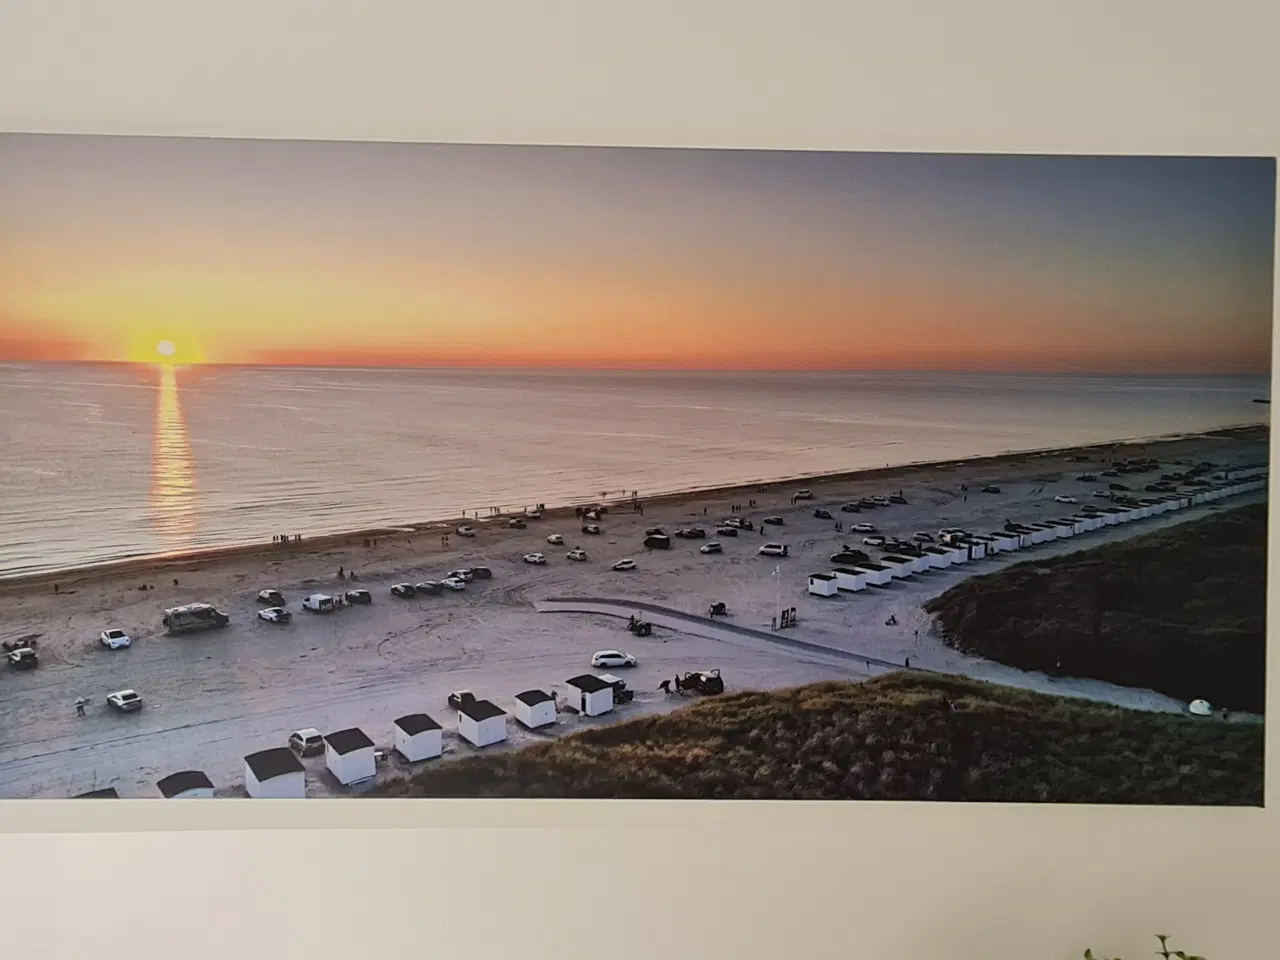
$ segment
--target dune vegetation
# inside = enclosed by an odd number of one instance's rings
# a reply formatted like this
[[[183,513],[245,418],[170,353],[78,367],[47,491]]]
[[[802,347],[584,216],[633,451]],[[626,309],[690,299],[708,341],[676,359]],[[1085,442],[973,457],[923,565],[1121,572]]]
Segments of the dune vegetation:
[[[737,799],[835,799],[1253,805],[1262,804],[1263,726],[1136,711],[1023,691],[952,676],[900,672],[861,683],[829,682],[781,691],[737,693],[703,701],[675,711],[593,728],[518,750],[477,755],[431,765],[413,777],[381,784],[372,795],[388,797],[477,797]]]
[[[1023,669],[1102,680],[1126,686],[1152,689],[1183,700],[1204,698],[1217,707],[1262,713],[1265,700],[1266,533],[1267,504],[1246,506],[1129,540],[1052,558],[1021,563],[996,573],[966,580],[924,605],[934,616],[946,641],[956,649]]]

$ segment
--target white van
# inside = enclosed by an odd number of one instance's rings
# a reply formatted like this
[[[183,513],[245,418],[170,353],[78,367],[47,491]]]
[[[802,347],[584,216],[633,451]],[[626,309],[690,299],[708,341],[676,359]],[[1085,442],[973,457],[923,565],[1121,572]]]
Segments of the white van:
[[[162,622],[168,634],[179,634],[220,628],[228,625],[229,617],[216,609],[213,605],[205,603],[195,603],[164,610]]]
[[[326,594],[318,593],[307,596],[302,602],[303,609],[318,613],[329,613],[334,611],[336,605],[333,597]]]

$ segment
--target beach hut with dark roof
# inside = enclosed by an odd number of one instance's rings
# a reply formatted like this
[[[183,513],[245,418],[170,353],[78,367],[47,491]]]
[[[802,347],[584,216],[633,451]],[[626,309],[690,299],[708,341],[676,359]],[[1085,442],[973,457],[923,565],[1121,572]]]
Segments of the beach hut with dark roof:
[[[418,762],[440,757],[442,753],[442,730],[441,725],[424,712],[401,717],[394,721],[395,735],[395,749],[407,762]]]
[[[830,597],[837,595],[838,591],[837,579],[835,573],[818,573],[808,575],[808,594]]]
[[[158,781],[157,786],[162,796],[170,799],[212,798],[214,794],[214,787],[208,776],[201,771],[189,770],[172,774]]]
[[[568,688],[567,699],[570,705],[577,709],[580,714],[586,716],[597,716],[613,711],[613,686],[595,675],[585,674],[570,679],[566,682]]]
[[[834,578],[837,589],[849,592],[856,592],[865,590],[867,586],[867,577],[865,572],[845,567],[836,567],[831,574]]]
[[[507,737],[506,724],[506,713],[489,700],[470,700],[462,703],[459,709],[458,733],[473,745],[480,748],[505,741]]]
[[[376,776],[375,746],[373,741],[360,728],[347,728],[325,736],[325,747],[326,767],[342,785],[349,785],[372,779]]]
[[[75,798],[105,799],[112,798],[110,799],[120,798],[117,790],[113,787],[106,787],[79,794]]]
[[[261,799],[305,799],[305,768],[293,751],[286,747],[276,747],[256,752],[245,757],[245,786],[250,797]]]
[[[551,694],[539,689],[530,689],[515,695],[515,715],[517,720],[528,729],[534,729],[555,724],[557,720],[557,715],[555,699]]]

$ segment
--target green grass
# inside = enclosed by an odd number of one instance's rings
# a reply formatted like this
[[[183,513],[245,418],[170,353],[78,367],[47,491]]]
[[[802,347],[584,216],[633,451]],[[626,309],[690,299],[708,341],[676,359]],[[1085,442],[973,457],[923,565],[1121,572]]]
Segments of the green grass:
[[[1024,669],[1094,678],[1131,687],[1150,688],[1183,700],[1205,698],[1217,707],[1262,712],[1265,704],[1266,504],[1243,507],[1140,537],[1050,559],[1017,564],[998,573],[969,579],[925,604],[925,610],[934,615],[947,642],[956,649]]]
[[[1258,805],[1262,804],[1263,730],[1260,724],[1228,724],[1199,718],[1140,712],[1016,690],[952,676],[921,675],[904,672],[861,683],[829,682],[782,691],[726,695],[674,711],[583,731],[523,749],[433,764],[412,778],[381,785],[373,795],[396,797],[441,797],[950,800],[955,801]]]

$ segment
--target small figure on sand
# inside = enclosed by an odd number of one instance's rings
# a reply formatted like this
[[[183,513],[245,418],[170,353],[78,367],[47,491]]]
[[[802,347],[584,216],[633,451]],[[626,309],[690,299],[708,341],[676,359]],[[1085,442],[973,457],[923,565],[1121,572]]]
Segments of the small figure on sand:
[[[338,579],[345,579],[345,571],[344,566],[340,565],[337,572]]]
[[[909,669],[911,665],[909,656],[907,656],[904,661],[905,668]]]
[[[74,702],[76,710],[78,716],[82,717],[86,715],[86,708],[87,700],[83,697],[78,697]]]
[[[897,624],[896,615],[891,614],[885,622],[885,626],[896,626]]]
[[[671,680],[663,680],[659,685],[659,690],[669,695],[672,693],[671,686]]]

